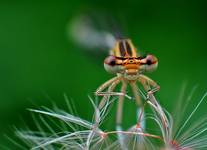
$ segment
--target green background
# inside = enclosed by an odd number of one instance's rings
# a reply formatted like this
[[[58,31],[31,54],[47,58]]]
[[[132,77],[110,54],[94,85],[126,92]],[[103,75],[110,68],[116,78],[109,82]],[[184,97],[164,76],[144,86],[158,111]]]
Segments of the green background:
[[[206,3],[201,1],[182,1],[178,0],[170,1],[122,1],[124,0],[114,1],[70,0],[66,1],[49,2],[5,1],[0,1],[0,145],[4,145],[9,146],[8,141],[4,139],[4,135],[13,136],[13,126],[23,128],[23,122],[33,125],[31,117],[26,108],[39,108],[39,106],[46,106],[50,107],[52,102],[64,109],[65,107],[63,93],[65,93],[74,100],[77,111],[83,117],[87,119],[91,119],[92,109],[89,102],[88,95],[92,95],[96,88],[105,81],[111,78],[114,75],[110,75],[103,69],[103,60],[105,56],[86,55],[80,47],[72,42],[67,35],[67,24],[71,19],[80,14],[90,12],[103,12],[109,14],[120,21],[121,25],[133,41],[135,45],[139,47],[144,51],[151,53],[157,56],[159,60],[159,68],[149,76],[156,81],[161,87],[158,96],[162,105],[166,107],[172,107],[172,105],[178,97],[184,81],[187,83],[187,95],[195,85],[199,85],[196,94],[199,100],[206,89],[207,77],[207,22]],[[129,110],[129,106],[125,105],[125,110]],[[114,128],[111,123],[108,128]],[[114,121],[113,115],[110,120]]]

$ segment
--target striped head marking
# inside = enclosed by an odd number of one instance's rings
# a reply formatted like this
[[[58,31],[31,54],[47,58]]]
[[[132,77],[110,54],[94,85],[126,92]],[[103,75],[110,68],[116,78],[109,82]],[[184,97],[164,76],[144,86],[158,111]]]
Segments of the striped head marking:
[[[111,55],[113,55],[117,57],[127,58],[128,57],[137,57],[137,52],[136,52],[137,50],[136,49],[132,43],[130,39],[118,39],[115,44],[114,48],[111,51]]]

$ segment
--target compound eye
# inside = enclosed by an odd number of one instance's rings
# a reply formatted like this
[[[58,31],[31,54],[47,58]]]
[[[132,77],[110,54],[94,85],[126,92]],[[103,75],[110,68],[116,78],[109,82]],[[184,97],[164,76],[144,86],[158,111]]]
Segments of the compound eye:
[[[104,67],[107,72],[112,73],[114,74],[119,73],[123,70],[123,67],[119,65],[117,65],[116,61],[116,57],[114,56],[109,56],[105,59],[104,63]]]
[[[106,64],[110,66],[115,66],[116,64],[116,57],[114,56],[109,56],[105,59],[104,64]]]
[[[154,63],[155,59],[153,55],[147,55],[146,60],[146,64],[148,65],[152,65]]]
[[[156,69],[158,65],[158,61],[156,57],[152,55],[148,55],[143,59],[143,63],[140,67],[140,70],[147,72],[151,72],[155,70],[156,70]]]

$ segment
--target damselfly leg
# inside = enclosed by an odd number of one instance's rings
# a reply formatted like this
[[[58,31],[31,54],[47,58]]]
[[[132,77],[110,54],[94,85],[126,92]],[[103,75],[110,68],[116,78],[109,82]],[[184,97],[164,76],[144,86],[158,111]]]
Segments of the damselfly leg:
[[[110,98],[110,96],[119,96],[118,100],[116,118],[116,123],[117,125],[121,125],[122,123],[122,117],[123,109],[124,97],[126,97],[130,99],[135,99],[135,100],[137,107],[140,107],[142,111],[141,112],[137,120],[137,124],[139,124],[140,123],[144,108],[143,109],[144,106],[140,96],[139,89],[137,83],[138,82],[140,82],[143,86],[146,91],[148,91],[148,95],[151,94],[152,94],[158,90],[159,90],[159,87],[156,82],[147,77],[143,75],[140,75],[137,79],[136,81],[129,81],[125,79],[122,77],[117,76],[106,82],[98,88],[96,92],[95,92],[97,96],[103,96],[99,104],[99,109],[102,109],[106,103]],[[130,96],[129,96],[126,94],[127,84],[129,84],[131,88],[133,96],[133,98]],[[114,90],[119,83],[122,83],[121,90],[120,92],[114,92]]]
[[[114,88],[119,84],[122,79],[122,77],[115,77],[113,78],[112,79],[107,81],[98,88],[95,93],[98,96],[103,96],[103,97],[100,102],[99,105],[99,109],[102,109],[103,107],[106,103],[106,102],[110,97],[111,96],[124,96],[130,99],[132,98],[125,93],[121,92],[114,92]],[[109,88],[105,91],[107,92],[103,92],[107,87]]]
[[[157,83],[148,77],[144,75],[140,75],[138,79],[138,80],[143,86],[145,90],[146,92],[147,90],[147,99],[149,99],[150,95],[151,95],[156,92],[159,91],[160,87]]]

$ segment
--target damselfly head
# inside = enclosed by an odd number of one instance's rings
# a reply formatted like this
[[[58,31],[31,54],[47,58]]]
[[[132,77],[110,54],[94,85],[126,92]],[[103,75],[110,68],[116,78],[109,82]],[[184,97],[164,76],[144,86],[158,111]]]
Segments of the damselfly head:
[[[111,55],[107,57],[106,58],[104,62],[104,67],[106,71],[113,74],[120,73],[124,72],[124,66],[123,66],[120,64],[118,64],[118,61],[116,57],[112,55]]]
[[[141,57],[137,54],[137,50],[136,49],[132,43],[130,39],[118,39],[115,44],[114,48],[110,51],[110,56],[107,57],[104,62],[104,66],[106,70],[107,71],[111,73],[119,73],[128,76],[132,75],[134,76],[138,75],[143,72],[150,72],[156,69],[158,65],[158,61],[156,57],[152,55],[148,55],[145,57]]]

